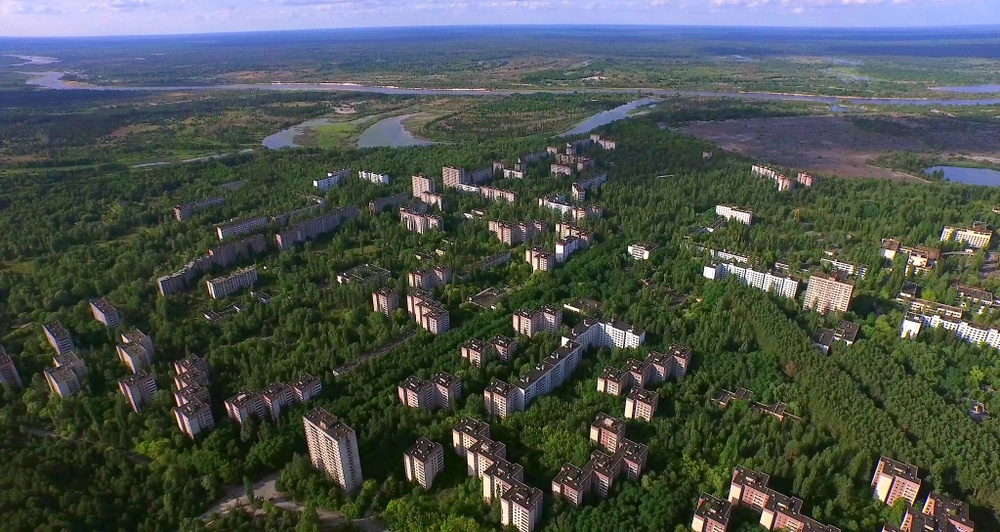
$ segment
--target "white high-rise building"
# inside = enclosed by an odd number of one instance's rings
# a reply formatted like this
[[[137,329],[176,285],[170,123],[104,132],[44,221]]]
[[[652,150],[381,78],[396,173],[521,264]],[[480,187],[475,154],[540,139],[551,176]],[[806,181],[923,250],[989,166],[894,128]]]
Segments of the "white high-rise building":
[[[315,467],[324,471],[345,491],[350,492],[361,486],[363,479],[355,431],[340,420],[322,408],[317,408],[306,413],[303,419],[306,438],[311,460]]]

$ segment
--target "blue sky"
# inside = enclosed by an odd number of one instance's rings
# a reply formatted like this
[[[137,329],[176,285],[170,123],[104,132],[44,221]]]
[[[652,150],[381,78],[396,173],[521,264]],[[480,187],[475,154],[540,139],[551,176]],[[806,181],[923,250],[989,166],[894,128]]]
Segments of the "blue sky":
[[[124,35],[388,26],[503,24],[617,24],[816,26],[876,27],[887,26],[1000,25],[1000,0],[582,0],[578,1],[558,0],[0,0],[0,36]]]

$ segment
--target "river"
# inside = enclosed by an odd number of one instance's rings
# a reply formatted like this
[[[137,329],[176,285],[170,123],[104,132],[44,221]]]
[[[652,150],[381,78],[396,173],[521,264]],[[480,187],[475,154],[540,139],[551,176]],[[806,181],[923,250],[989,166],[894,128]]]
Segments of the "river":
[[[660,101],[659,99],[647,98],[634,101],[609,110],[597,113],[582,121],[571,129],[563,133],[562,136],[568,136],[584,134],[589,132],[599,127],[621,119],[628,118],[633,110]]]
[[[707,91],[634,88],[585,89],[573,90],[517,89],[492,90],[471,88],[455,89],[402,88],[389,86],[372,86],[337,83],[283,83],[261,84],[236,84],[193,86],[189,85],[173,86],[141,87],[98,86],[62,81],[63,72],[23,72],[35,76],[26,82],[30,85],[57,90],[130,91],[196,91],[229,90],[357,92],[394,95],[461,96],[479,96],[548,93],[555,92],[580,93],[629,94],[666,97],[677,96],[698,97],[733,98],[768,101],[800,101],[826,103],[832,105],[844,103],[855,105],[920,105],[953,106],[1000,105],[1000,98],[968,99],[877,98],[841,98],[818,95],[775,93]]]

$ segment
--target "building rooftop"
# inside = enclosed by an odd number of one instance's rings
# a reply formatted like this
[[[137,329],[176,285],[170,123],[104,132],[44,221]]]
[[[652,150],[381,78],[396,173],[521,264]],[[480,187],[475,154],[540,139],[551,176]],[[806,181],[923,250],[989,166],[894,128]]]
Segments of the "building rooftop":
[[[590,483],[586,472],[570,463],[567,463],[562,466],[560,471],[553,480],[553,483],[560,484],[577,491],[584,491],[588,489]]]
[[[457,432],[471,435],[484,436],[488,436],[490,433],[490,427],[488,423],[484,421],[471,418],[462,418],[459,423],[454,426],[453,430]]]
[[[503,348],[508,348],[516,344],[516,340],[512,339],[512,338],[500,335],[498,335],[493,337],[491,341],[492,344]]]
[[[477,339],[472,339],[464,343],[462,347],[481,353],[487,350],[490,346],[484,341]]]
[[[604,369],[601,375],[601,378],[607,380],[615,382],[621,383],[624,379],[626,372],[625,370],[609,366]]]
[[[460,380],[455,376],[446,372],[442,371],[433,376],[432,381],[435,384],[447,387],[450,387],[456,384],[460,384]]]
[[[122,333],[122,339],[128,343],[141,342],[149,337],[137,328],[133,327],[128,330]]]
[[[616,418],[604,413],[598,413],[592,425],[596,427],[598,426],[606,430],[610,430],[617,433],[622,433],[625,429],[625,423],[623,420]]]
[[[814,331],[812,337],[812,344],[821,345],[828,348],[835,342],[835,333],[832,329],[821,328]]]
[[[123,383],[129,386],[135,386],[139,385],[146,380],[151,378],[147,372],[140,371],[136,373],[128,376],[119,380],[120,383]]]
[[[430,386],[430,383],[414,375],[411,375],[404,380],[400,385],[402,388],[418,393]]]
[[[520,464],[513,463],[501,458],[497,458],[497,460],[484,471],[485,475],[502,479],[508,482],[515,481],[520,478],[523,478],[523,468]]]
[[[786,495],[773,490],[768,490],[769,496],[765,504],[765,509],[792,515],[800,515],[803,503],[801,499]]]
[[[657,392],[647,390],[643,388],[634,387],[628,394],[628,399],[645,404],[652,404],[657,401],[659,397]]]
[[[174,409],[183,415],[189,417],[197,415],[201,412],[206,410],[210,410],[209,406],[205,403],[196,399],[195,401],[189,402]]]
[[[699,498],[698,506],[694,514],[707,519],[711,519],[719,523],[724,527],[728,525],[732,511],[732,505],[727,501],[713,496],[709,494],[702,494]]]
[[[642,374],[645,372],[646,367],[645,363],[639,360],[633,358],[628,360],[624,368],[626,372]]]
[[[436,452],[440,452],[442,448],[441,443],[433,442],[421,436],[411,448],[407,450],[405,454],[410,457],[421,462],[426,462],[432,458]]]
[[[123,344],[117,344],[118,348],[125,352],[127,354],[133,357],[139,357],[144,355],[148,355],[147,351],[140,343],[136,342],[131,342]]]
[[[619,448],[616,453],[616,455],[630,461],[643,461],[648,454],[648,446],[644,444],[639,443],[626,439],[622,439],[619,443]]]
[[[238,409],[258,398],[259,396],[248,389],[244,388],[235,395],[225,401]]]
[[[883,456],[880,459],[883,465],[882,470],[884,474],[890,475],[906,479],[915,482],[919,482],[918,467]]]
[[[354,435],[355,431],[344,423],[340,419],[321,408],[316,408],[306,413],[304,418],[318,427],[328,435],[337,438],[342,438]]]
[[[541,491],[536,488],[520,483],[518,483],[509,489],[503,492],[501,499],[525,508],[529,508],[541,498]]]
[[[516,392],[516,387],[498,379],[494,378],[486,389],[486,392],[500,395],[508,397],[512,395]]]
[[[752,487],[759,490],[766,489],[770,478],[768,474],[740,466],[737,466],[734,471],[732,482],[741,485]]]
[[[858,335],[861,327],[855,323],[847,321],[842,321],[835,332],[836,338],[848,342],[852,342],[856,341]]]
[[[277,381],[268,385],[262,391],[261,389],[260,395],[270,397],[274,397],[279,395],[289,389],[289,387],[279,381]]]
[[[931,492],[928,496],[927,504],[925,506],[925,510],[929,506],[933,506],[933,516],[940,522],[951,520],[973,527],[973,523],[969,517],[970,514],[968,505],[962,501],[948,497],[937,492]]]
[[[320,381],[320,379],[310,374],[304,374],[290,384],[290,386],[294,388],[304,388],[308,387],[313,386]]]
[[[111,313],[117,313],[117,308],[115,307],[104,298],[95,298],[90,300],[90,303],[101,312],[106,314]]]
[[[484,437],[475,442],[469,449],[471,453],[492,456],[497,458],[501,458],[505,455],[506,447],[504,443]]]
[[[618,473],[616,466],[616,460],[610,455],[600,450],[596,450],[591,453],[591,458],[583,469],[591,470],[600,475],[606,477],[616,477]]]
[[[63,326],[60,321],[56,320],[44,324],[43,327],[46,330],[53,336],[57,338],[64,337],[68,337],[69,335],[68,331]]]

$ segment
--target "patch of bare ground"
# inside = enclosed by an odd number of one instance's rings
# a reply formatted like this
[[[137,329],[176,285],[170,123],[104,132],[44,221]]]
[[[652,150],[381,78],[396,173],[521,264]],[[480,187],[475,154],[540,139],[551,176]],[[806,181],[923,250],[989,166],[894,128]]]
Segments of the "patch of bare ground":
[[[982,160],[1000,159],[1000,146],[995,141],[1000,135],[1000,125],[943,117],[904,117],[880,116],[847,118],[838,116],[803,116],[795,117],[761,118],[692,123],[674,130],[715,143],[725,149],[770,163],[818,174],[829,174],[849,178],[870,178],[913,181],[925,181],[919,177],[869,164],[874,157],[887,152],[905,151],[930,154],[944,158],[959,157]]]

